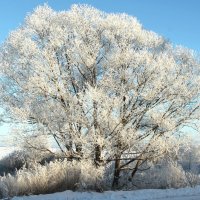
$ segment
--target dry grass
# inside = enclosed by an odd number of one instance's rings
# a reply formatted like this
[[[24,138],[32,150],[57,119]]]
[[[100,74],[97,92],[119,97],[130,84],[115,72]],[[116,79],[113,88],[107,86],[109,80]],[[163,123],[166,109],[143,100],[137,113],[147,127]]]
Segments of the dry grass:
[[[83,189],[92,190],[99,190],[101,187],[103,170],[101,168],[97,169],[92,164],[91,162],[80,162],[76,161],[70,162],[72,161],[63,160],[65,161],[55,161],[50,163],[43,166],[39,164],[35,164],[31,169],[24,168],[18,171],[17,171],[15,175],[11,175],[9,174],[0,178],[0,190],[2,197],[15,196],[34,194],[41,194],[50,193],[67,190]]]

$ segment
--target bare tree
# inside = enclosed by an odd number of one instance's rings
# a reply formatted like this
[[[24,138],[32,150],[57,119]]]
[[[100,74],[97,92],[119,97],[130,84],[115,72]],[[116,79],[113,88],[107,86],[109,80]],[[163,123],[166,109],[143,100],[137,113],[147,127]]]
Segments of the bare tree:
[[[27,133],[35,136],[44,134],[53,138],[62,152],[70,159],[93,159],[96,166],[106,165],[110,162],[115,162],[113,187],[118,187],[121,170],[130,170],[132,178],[140,166],[149,160],[156,159],[163,155],[169,148],[170,144],[169,139],[172,135],[180,133],[183,127],[189,124],[194,126],[199,118],[200,70],[198,59],[194,52],[182,47],[175,47],[163,38],[153,32],[143,29],[141,24],[133,17],[123,14],[107,14],[88,6],[74,5],[69,11],[57,12],[45,5],[39,7],[31,14],[27,16],[23,25],[11,33],[1,48],[0,64],[1,96],[2,105],[13,122],[22,124]]]

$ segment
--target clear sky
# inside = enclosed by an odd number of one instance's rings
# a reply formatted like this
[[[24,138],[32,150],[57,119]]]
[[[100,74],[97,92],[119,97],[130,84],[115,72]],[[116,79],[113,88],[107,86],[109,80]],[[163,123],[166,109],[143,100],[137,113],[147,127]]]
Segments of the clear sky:
[[[17,27],[22,24],[24,18],[28,12],[32,12],[35,7],[42,4],[47,3],[55,10],[68,10],[72,4],[77,3],[82,3],[91,5],[97,8],[107,12],[124,12],[134,16],[142,23],[144,27],[160,34],[168,39],[172,42],[176,44],[180,44],[187,47],[194,49],[200,52],[200,0],[50,0],[46,1],[42,0],[0,0],[0,42],[2,42],[7,36],[9,32]]]
[[[200,0],[47,0],[49,1],[41,0],[0,0],[0,43],[2,43],[8,35],[10,31],[15,29],[22,24],[25,17],[28,13],[33,11],[38,5],[42,5],[46,3],[54,9],[57,10],[68,10],[72,4],[77,3],[82,3],[91,5],[101,10],[108,12],[123,12],[136,17],[142,24],[145,28],[153,31],[163,36],[168,39],[173,43],[182,45],[200,52]],[[2,143],[2,135],[6,134],[7,130],[9,129],[6,125],[2,126],[0,124],[0,146]]]

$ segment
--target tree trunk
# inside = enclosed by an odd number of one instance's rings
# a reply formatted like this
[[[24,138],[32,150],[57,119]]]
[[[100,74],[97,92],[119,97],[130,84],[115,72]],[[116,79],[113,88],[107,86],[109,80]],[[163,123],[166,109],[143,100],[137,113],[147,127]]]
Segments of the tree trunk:
[[[95,148],[95,162],[96,166],[100,166],[101,161],[102,163],[101,156],[101,146],[97,144]]]
[[[128,179],[131,181],[135,175],[138,170],[140,164],[140,160],[138,160],[134,169],[131,174],[131,177]]]
[[[113,189],[117,189],[119,185],[120,171],[121,171],[120,166],[120,157],[122,156],[117,156],[115,160],[115,165],[114,176],[112,186]]]

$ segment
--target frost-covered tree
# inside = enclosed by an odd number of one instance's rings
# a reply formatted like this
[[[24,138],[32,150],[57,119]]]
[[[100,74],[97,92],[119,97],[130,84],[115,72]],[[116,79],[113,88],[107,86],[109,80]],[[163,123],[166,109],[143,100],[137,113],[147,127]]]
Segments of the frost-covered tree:
[[[178,134],[186,124],[196,123],[199,117],[200,71],[199,62],[195,53],[182,47],[175,47],[163,38],[153,32],[145,30],[136,18],[123,14],[107,14],[89,6],[81,5],[74,5],[69,11],[55,12],[46,5],[38,7],[32,14],[27,16],[23,25],[11,33],[1,48],[0,62],[1,96],[2,105],[13,122],[18,122],[25,133],[35,137],[43,135],[50,136],[54,139],[62,152],[70,159],[92,159],[96,167],[114,162],[113,181],[113,187],[118,185],[121,170],[130,170],[132,178],[141,165],[149,160],[154,160],[172,149],[172,135]],[[33,144],[29,143],[33,149]]]

